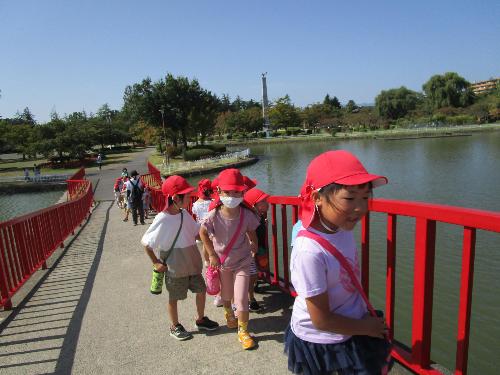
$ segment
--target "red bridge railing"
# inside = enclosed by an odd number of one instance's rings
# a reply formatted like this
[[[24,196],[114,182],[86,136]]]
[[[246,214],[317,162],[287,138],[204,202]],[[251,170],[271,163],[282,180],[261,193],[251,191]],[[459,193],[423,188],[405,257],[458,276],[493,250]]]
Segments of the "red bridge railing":
[[[386,274],[386,299],[385,314],[393,338],[394,332],[397,216],[416,218],[415,230],[413,296],[413,308],[411,342],[411,349],[396,343],[392,353],[393,357],[405,366],[418,374],[444,374],[432,366],[431,353],[432,317],[436,235],[436,223],[447,223],[463,228],[461,276],[457,332],[456,337],[455,374],[466,374],[468,358],[476,235],[477,230],[500,233],[500,213],[431,204],[381,199],[375,199],[370,202],[369,211],[386,214],[386,255],[387,259]],[[270,233],[271,238],[270,263],[271,269],[264,276],[271,284],[294,296],[296,294],[290,282],[288,230],[298,221],[298,209],[299,201],[297,197],[273,196],[268,199],[271,206]],[[370,213],[363,218],[361,227],[362,283],[365,292],[369,294],[369,263]],[[159,173],[151,169],[151,177],[142,176],[147,181],[156,181],[151,183],[154,209],[161,211],[166,203],[159,187],[161,183]]]
[[[393,335],[394,323],[396,260],[396,233],[398,216],[416,218],[413,293],[413,306],[411,350],[396,343],[392,353],[393,357],[405,366],[418,374],[444,374],[438,370],[431,367],[431,346],[436,226],[437,221],[463,227],[461,280],[456,343],[456,355],[455,374],[466,374],[469,342],[476,234],[476,230],[481,230],[500,233],[500,213],[429,204],[381,199],[375,199],[370,202],[370,212],[387,213],[387,234],[386,305],[385,309],[387,322]],[[289,278],[288,255],[288,205],[291,211],[291,224],[295,224],[298,219],[298,209],[299,199],[295,197],[272,196],[268,200],[271,206],[272,270],[267,280],[292,295],[296,295]],[[368,295],[369,289],[369,257],[370,213],[362,221],[361,235],[362,269],[362,285]],[[280,222],[281,236],[278,235],[278,222]],[[281,247],[278,242],[281,237]]]
[[[92,185],[88,180],[72,181],[74,194],[70,195],[72,200],[0,223],[0,306],[7,310],[12,308],[11,298],[39,268],[46,269],[46,261],[59,246],[63,248],[63,242],[88,215],[93,201]]]

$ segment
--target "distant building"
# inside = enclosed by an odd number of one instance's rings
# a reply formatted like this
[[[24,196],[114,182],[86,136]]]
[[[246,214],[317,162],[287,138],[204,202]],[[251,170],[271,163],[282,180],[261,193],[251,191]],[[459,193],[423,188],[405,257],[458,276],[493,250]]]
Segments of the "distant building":
[[[472,83],[470,87],[475,94],[481,94],[489,92],[495,89],[496,88],[496,84],[500,81],[500,78],[494,78],[496,79],[491,79],[489,80]]]

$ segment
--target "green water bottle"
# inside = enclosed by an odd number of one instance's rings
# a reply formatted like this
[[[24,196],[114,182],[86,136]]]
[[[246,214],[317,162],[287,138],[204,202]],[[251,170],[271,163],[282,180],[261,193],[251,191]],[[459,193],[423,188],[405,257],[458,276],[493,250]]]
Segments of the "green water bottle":
[[[165,274],[164,272],[160,272],[153,268],[152,278],[150,290],[151,293],[157,295],[162,293],[163,282],[164,280]]]

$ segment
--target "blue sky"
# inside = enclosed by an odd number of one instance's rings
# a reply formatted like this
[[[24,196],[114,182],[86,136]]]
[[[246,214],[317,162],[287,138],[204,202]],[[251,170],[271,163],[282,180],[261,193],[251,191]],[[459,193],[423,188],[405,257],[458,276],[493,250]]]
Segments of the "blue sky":
[[[322,100],[326,93],[337,96],[344,105],[350,98],[359,103],[372,103],[380,90],[403,86],[416,90],[433,74],[455,71],[471,82],[500,76],[500,4],[499,0],[413,1],[296,1],[292,0],[242,1],[195,0],[171,1],[88,0],[82,1],[50,0],[0,1],[0,117],[11,117],[28,106],[39,122],[47,121],[53,109],[62,115],[76,111],[94,112],[106,102],[114,109],[122,108],[124,88],[149,76],[156,81],[168,72],[198,79],[203,87],[219,95],[227,92],[233,100],[238,94],[245,99],[261,99],[260,72],[268,72],[268,89],[270,100],[289,94],[295,105],[303,106]]]

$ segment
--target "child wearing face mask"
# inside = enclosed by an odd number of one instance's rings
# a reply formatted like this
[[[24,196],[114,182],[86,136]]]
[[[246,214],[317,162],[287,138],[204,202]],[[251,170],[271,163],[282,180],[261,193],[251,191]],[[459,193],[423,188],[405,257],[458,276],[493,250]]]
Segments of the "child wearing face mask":
[[[253,256],[257,251],[257,240],[256,229],[259,225],[259,219],[253,211],[243,200],[243,193],[248,187],[245,183],[245,179],[237,169],[226,169],[221,172],[216,180],[218,196],[210,205],[210,212],[200,228],[200,237],[209,256],[210,266],[219,268],[221,291],[226,320],[228,328],[238,328],[238,339],[244,349],[250,349],[255,347],[255,342],[248,332],[249,311],[248,294],[250,279],[250,268]],[[232,298],[236,306],[238,319],[231,306]]]

